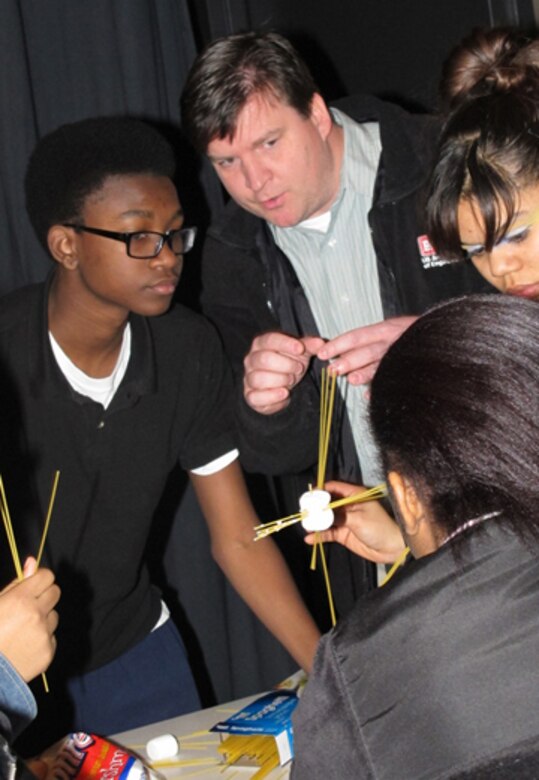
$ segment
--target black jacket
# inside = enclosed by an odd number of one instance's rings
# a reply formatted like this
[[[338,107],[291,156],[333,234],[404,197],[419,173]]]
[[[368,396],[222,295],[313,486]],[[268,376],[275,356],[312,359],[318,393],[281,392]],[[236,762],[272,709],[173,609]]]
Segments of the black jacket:
[[[231,201],[218,221],[209,230],[204,252],[202,305],[204,313],[214,322],[220,332],[235,375],[237,390],[237,416],[239,428],[241,460],[247,470],[271,474],[298,473],[314,465],[317,457],[319,403],[317,375],[320,367],[315,360],[308,375],[293,392],[291,404],[280,413],[267,417],[252,411],[242,399],[243,359],[256,335],[266,331],[280,330],[295,335],[317,334],[317,330],[312,313],[292,266],[274,242],[265,221],[247,212]],[[410,115],[399,107],[368,96],[355,96],[340,101],[336,106],[358,122],[375,121],[380,125],[382,152],[375,189],[374,203],[369,218],[377,257],[384,317],[408,314],[419,314],[434,303],[463,293],[485,291],[488,286],[470,264],[447,264],[425,268],[432,258],[422,260],[417,239],[425,234],[419,196],[427,175],[437,128],[432,118]],[[333,430],[333,465],[329,468],[333,476],[358,482],[361,478],[351,435],[344,416],[340,436]]]
[[[388,584],[358,601],[351,614],[320,642],[313,673],[294,715],[295,762],[291,777],[295,780],[397,780],[419,780],[451,777],[500,755],[500,761],[539,745],[539,674],[536,667],[539,654],[539,559],[537,551],[493,520],[469,530],[461,562],[455,560],[449,543],[432,555],[408,563]],[[513,777],[510,767],[506,773],[470,773],[472,778]]]

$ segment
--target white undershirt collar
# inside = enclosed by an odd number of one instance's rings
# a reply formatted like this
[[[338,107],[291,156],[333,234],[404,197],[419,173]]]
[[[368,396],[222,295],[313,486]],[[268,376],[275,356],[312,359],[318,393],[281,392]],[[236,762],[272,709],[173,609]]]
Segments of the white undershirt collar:
[[[106,409],[114,396],[125,375],[131,354],[131,327],[129,321],[124,329],[120,351],[115,367],[109,377],[97,378],[89,376],[75,365],[61,348],[49,330],[49,338],[54,356],[60,369],[73,389],[80,394],[85,396],[102,405]]]

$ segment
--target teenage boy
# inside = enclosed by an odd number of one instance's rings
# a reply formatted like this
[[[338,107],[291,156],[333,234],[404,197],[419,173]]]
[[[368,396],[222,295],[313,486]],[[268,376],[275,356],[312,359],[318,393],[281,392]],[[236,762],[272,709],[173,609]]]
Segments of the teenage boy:
[[[213,555],[236,589],[303,668],[310,668],[319,633],[295,589],[289,572],[273,543],[253,543],[253,527],[257,522],[240,473],[229,411],[230,381],[217,336],[206,320],[181,306],[171,306],[185,254],[192,246],[196,230],[185,225],[173,178],[175,170],[173,151],[159,133],[140,121],[123,118],[97,118],[63,126],[40,141],[31,157],[26,178],[27,209],[36,233],[56,264],[46,282],[16,291],[2,301],[0,309],[0,356],[14,389],[1,406],[1,424],[18,447],[1,452],[1,465],[22,554],[36,547],[55,469],[61,476],[45,553],[47,564],[55,571],[63,593],[57,657],[49,676],[51,693],[42,699],[33,733],[40,735],[34,750],[73,728],[109,734],[197,709],[199,702],[182,641],[149,577],[143,556],[154,513],[168,475],[178,460],[189,474],[209,527]]]

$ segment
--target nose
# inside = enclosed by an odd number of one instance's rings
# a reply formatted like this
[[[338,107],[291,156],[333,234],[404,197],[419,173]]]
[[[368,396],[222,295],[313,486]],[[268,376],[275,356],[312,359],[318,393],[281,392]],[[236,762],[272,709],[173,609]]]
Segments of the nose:
[[[245,181],[247,187],[254,192],[258,192],[262,190],[266,183],[269,177],[269,171],[263,161],[256,158],[241,162]]]
[[[522,265],[521,253],[517,247],[508,243],[495,246],[488,256],[488,263],[492,276],[498,278],[506,276],[521,269]]]
[[[183,255],[176,255],[172,250],[167,241],[164,241],[163,245],[158,255],[150,259],[149,262],[152,267],[158,268],[158,267],[170,269],[174,269],[176,268],[181,269],[183,262]]]

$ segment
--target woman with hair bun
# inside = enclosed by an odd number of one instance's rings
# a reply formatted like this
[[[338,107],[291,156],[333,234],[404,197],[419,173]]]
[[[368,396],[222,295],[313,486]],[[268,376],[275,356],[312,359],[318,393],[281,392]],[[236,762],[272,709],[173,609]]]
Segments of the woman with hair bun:
[[[501,292],[537,300],[539,296],[539,39],[528,39],[515,31],[502,29],[476,31],[456,48],[446,62],[441,89],[445,120],[428,195],[427,212],[430,239],[442,256],[470,260],[484,277]]]
[[[438,306],[416,321],[387,351],[372,382],[370,419],[398,522],[413,555],[386,585],[361,598],[335,629],[321,639],[313,673],[294,716],[295,761],[292,780],[363,779],[375,780],[470,779],[476,780],[537,779],[539,774],[539,529],[539,305],[511,296],[485,295],[460,298]]]

